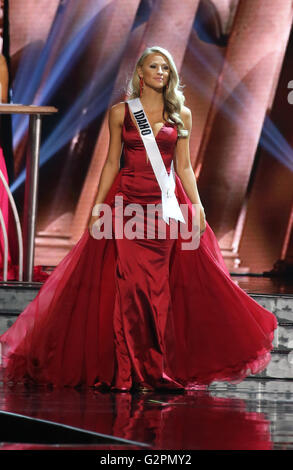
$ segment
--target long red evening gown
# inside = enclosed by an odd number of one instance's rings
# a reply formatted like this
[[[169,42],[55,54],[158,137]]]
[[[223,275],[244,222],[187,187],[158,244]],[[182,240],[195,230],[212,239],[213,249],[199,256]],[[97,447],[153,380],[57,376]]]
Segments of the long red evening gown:
[[[208,224],[196,250],[182,250],[180,232],[178,239],[165,238],[141,239],[113,238],[96,240],[86,231],[76,245],[57,267],[45,283],[36,298],[30,303],[10,329],[0,337],[3,364],[2,371],[5,380],[19,381],[28,380],[58,386],[76,386],[81,384],[129,389],[136,386],[155,388],[190,388],[220,380],[239,381],[246,376],[263,370],[269,362],[274,332],[278,322],[273,314],[262,307],[233,282],[226,267],[213,231]],[[118,209],[114,206],[115,196],[123,196],[124,203],[139,203],[145,208],[147,203],[161,203],[161,192],[151,166],[146,157],[145,148],[126,105],[122,137],[124,144],[125,165],[118,174],[104,202],[111,205],[113,216]],[[169,173],[177,138],[177,128],[167,121],[157,135],[156,140]],[[176,195],[180,204],[188,204],[191,218],[191,205],[176,174]]]

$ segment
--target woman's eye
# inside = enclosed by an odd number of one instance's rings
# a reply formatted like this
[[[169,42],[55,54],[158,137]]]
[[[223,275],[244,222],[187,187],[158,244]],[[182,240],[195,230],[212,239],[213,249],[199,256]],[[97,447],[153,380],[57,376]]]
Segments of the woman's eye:
[[[168,66],[164,66],[163,69],[167,71],[169,70],[169,67]],[[150,65],[150,68],[156,68],[156,65],[152,64],[154,65]]]

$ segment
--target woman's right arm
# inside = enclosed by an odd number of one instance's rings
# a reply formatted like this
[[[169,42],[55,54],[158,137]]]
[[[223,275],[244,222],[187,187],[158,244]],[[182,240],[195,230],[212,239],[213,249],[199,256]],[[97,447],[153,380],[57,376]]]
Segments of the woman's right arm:
[[[121,135],[125,110],[125,103],[119,103],[110,108],[109,114],[109,123],[110,139],[108,152],[106,160],[101,173],[95,204],[103,203],[120,169],[120,160],[122,148],[122,142]],[[92,235],[91,231],[93,223],[100,217],[96,216],[91,216],[88,227],[91,235]]]

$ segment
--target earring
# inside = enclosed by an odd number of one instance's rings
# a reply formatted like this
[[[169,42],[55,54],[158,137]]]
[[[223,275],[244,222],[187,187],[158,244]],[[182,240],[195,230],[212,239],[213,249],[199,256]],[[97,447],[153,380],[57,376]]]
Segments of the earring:
[[[140,77],[140,98],[142,96],[143,86],[143,77]]]

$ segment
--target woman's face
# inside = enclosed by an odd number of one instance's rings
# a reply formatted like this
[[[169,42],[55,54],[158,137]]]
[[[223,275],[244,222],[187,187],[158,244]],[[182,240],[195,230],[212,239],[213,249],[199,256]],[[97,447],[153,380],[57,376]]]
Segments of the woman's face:
[[[167,59],[162,55],[158,53],[150,53],[145,59],[142,66],[138,68],[138,73],[140,77],[143,77],[144,83],[152,88],[161,89],[166,86],[169,80],[170,72],[170,68]]]

